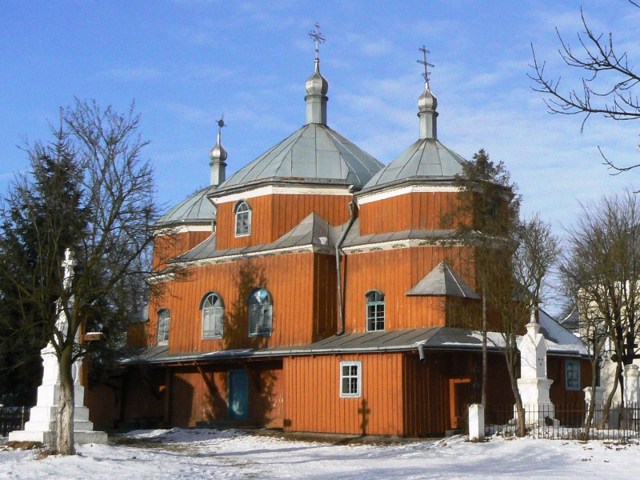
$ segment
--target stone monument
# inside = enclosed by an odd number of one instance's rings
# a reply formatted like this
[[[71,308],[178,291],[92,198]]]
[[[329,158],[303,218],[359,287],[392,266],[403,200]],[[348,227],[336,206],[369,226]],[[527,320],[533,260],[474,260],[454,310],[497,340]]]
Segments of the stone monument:
[[[535,311],[532,311],[530,322],[526,325],[527,333],[523,337],[519,347],[521,367],[521,376],[517,381],[523,405],[526,413],[525,420],[527,425],[537,424],[541,426],[547,421],[553,421],[555,417],[555,408],[550,399],[549,392],[553,379],[547,378],[547,346],[546,341],[540,331],[540,325],[535,318]]]
[[[59,372],[59,363],[53,346],[51,342],[40,351],[43,362],[43,375],[42,382],[37,391],[37,404],[30,411],[30,420],[24,425],[24,430],[10,432],[8,441],[28,441],[39,442],[51,445],[55,443],[57,424],[57,413],[61,387]],[[77,360],[73,365],[74,391],[74,441],[79,444],[92,443],[107,443],[107,435],[104,431],[93,431],[93,424],[89,419],[89,410],[84,405],[84,387],[80,384],[81,370],[81,361]],[[65,252],[65,258],[62,264],[64,269],[64,289],[70,289],[75,261],[71,252],[68,248]],[[67,320],[64,310],[60,307],[56,327],[61,332],[66,332]]]

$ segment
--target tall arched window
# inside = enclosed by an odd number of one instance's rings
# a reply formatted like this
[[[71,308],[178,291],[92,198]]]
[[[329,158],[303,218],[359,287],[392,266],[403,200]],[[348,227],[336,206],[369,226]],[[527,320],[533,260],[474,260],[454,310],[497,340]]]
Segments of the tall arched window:
[[[258,288],[253,290],[248,299],[249,320],[249,336],[270,336],[272,331],[272,301],[271,296],[267,290],[263,288]]]
[[[224,306],[221,297],[215,293],[209,293],[204,298],[201,305],[202,313],[203,338],[207,339],[223,337],[224,319]]]
[[[167,309],[163,309],[158,312],[158,322],[157,339],[158,345],[166,345],[169,339],[170,319],[170,311]]]
[[[247,236],[251,234],[251,209],[246,201],[242,200],[236,204],[234,209],[235,215],[235,237]]]
[[[385,298],[384,293],[377,291],[371,291],[366,294],[366,311],[367,331],[377,331],[385,329]]]

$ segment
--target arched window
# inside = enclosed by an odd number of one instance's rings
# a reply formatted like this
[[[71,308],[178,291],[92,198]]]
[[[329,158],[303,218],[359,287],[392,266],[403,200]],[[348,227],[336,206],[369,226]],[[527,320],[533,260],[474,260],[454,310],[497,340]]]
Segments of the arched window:
[[[170,319],[170,311],[167,309],[163,309],[158,312],[158,322],[157,339],[158,345],[166,345],[169,339]]]
[[[272,331],[272,301],[271,296],[267,290],[263,288],[258,288],[253,290],[248,299],[249,318],[249,336],[270,336]]]
[[[207,339],[223,337],[224,319],[224,306],[221,297],[215,293],[209,293],[204,298],[201,305],[202,313],[203,338]]]
[[[234,209],[235,215],[235,237],[247,236],[251,234],[251,209],[246,201],[242,200],[236,204]]]
[[[367,331],[377,331],[385,329],[385,298],[384,293],[377,291],[371,291],[366,294],[366,311]]]

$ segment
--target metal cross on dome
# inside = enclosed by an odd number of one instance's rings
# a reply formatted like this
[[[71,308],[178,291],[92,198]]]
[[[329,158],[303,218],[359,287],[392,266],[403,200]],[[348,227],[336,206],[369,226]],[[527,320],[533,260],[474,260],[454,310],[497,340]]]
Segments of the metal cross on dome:
[[[307,34],[315,41],[315,52],[316,56],[315,59],[318,60],[319,58],[319,45],[326,42],[326,38],[321,34],[320,30],[320,26],[317,21],[315,24],[315,29]]]
[[[217,121],[218,127],[219,127],[218,132],[220,132],[222,128],[226,126],[225,122],[224,121],[224,114],[222,114],[220,119]]]
[[[425,48],[424,44],[419,50],[423,53],[423,60],[418,60],[416,61],[424,66],[424,70],[423,77],[426,83],[430,82],[429,81],[429,76],[428,67],[434,67],[434,65],[430,63],[427,62],[427,54],[431,52]]]

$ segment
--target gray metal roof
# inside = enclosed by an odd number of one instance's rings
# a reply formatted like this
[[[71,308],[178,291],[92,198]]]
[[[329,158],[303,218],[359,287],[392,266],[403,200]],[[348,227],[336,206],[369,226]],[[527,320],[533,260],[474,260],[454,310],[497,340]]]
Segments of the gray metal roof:
[[[215,186],[209,186],[198,191],[173,207],[160,218],[157,223],[158,226],[166,226],[182,224],[203,224],[212,223],[216,216],[216,211],[214,205],[208,200],[208,195],[217,189]]]
[[[398,184],[413,179],[419,179],[425,181],[452,181],[457,174],[462,174],[462,165],[465,159],[434,138],[424,138],[418,140],[408,148],[397,158],[381,170],[364,186],[363,191],[373,190],[386,186]]]
[[[365,235],[360,235],[359,218],[354,222],[345,239],[343,247],[353,247],[357,246],[407,240],[423,240],[427,242],[449,239],[455,237],[456,231],[451,229],[433,230],[427,230],[415,229],[400,231],[380,233]],[[336,228],[341,232],[347,226],[345,224]]]
[[[315,213],[311,213],[291,230],[270,244],[256,245],[240,248],[216,250],[215,233],[191,250],[176,258],[171,262],[189,262],[233,255],[241,255],[263,251],[269,251],[309,245],[332,247],[338,235],[335,227],[331,227],[326,220]]]
[[[437,266],[411,289],[405,294],[412,296],[449,296],[476,299],[481,298],[444,262],[440,262]]]
[[[332,336],[311,344],[289,346],[261,349],[236,349],[205,352],[169,353],[167,346],[154,346],[142,350],[121,362],[125,364],[168,364],[173,363],[225,361],[244,358],[278,358],[289,356],[353,353],[396,352],[415,350],[420,343],[425,349],[457,351],[482,349],[482,338],[479,331],[448,327],[431,327],[414,329],[371,332],[363,332]],[[554,338],[547,337],[548,331],[542,327],[541,331],[547,340],[549,354],[577,356],[587,356],[587,351],[582,342],[565,330],[564,335],[569,335],[564,342]],[[488,350],[495,351],[499,349],[501,335],[490,331]],[[544,325],[554,321],[549,317],[544,319]],[[554,330],[556,326],[551,326],[550,330]]]
[[[263,180],[293,179],[302,183],[314,183],[325,182],[352,185],[361,188],[383,167],[382,163],[324,124],[311,123],[304,126],[239,170],[219,186],[218,193]]]

